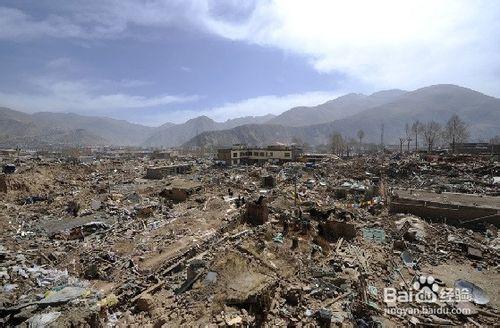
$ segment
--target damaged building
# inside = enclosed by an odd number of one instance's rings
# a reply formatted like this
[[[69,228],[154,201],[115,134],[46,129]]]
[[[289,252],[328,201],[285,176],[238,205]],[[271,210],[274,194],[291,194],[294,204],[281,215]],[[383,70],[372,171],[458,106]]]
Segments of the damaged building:
[[[395,190],[391,200],[389,210],[393,213],[409,213],[423,218],[445,222],[452,225],[475,226],[487,224],[492,224],[500,228],[500,201],[499,197],[486,196],[451,193],[442,193],[438,194],[419,190]]]
[[[167,199],[179,202],[187,200],[190,196],[200,191],[202,187],[200,183],[195,181],[187,180],[176,179],[166,188],[161,191],[160,196]]]
[[[298,147],[294,146],[274,145],[263,148],[253,147],[248,147],[244,145],[235,145],[230,148],[218,149],[217,155],[217,159],[224,162],[228,165],[241,165],[239,164],[247,165],[267,163],[281,163],[296,161],[302,153],[302,149]]]
[[[168,176],[186,174],[190,172],[192,168],[192,164],[174,164],[172,165],[160,166],[150,167],[146,168],[146,172],[145,177],[147,179],[162,179]]]

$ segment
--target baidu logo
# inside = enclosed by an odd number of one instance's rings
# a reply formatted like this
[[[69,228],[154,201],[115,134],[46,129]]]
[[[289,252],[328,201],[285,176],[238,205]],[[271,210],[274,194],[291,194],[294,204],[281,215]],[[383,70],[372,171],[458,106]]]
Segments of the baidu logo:
[[[435,277],[428,275],[430,276],[421,276],[417,279],[415,281],[412,286],[418,293],[415,295],[417,302],[436,302],[439,290],[439,287],[434,278]]]

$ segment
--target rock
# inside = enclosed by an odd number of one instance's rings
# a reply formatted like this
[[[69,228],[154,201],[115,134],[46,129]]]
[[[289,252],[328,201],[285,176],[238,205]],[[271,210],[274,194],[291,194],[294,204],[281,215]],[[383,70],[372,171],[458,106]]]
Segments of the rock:
[[[76,217],[77,216],[80,209],[80,205],[75,201],[70,201],[67,205],[66,211],[70,214]]]
[[[480,249],[469,246],[467,248],[467,254],[470,258],[474,259],[478,259],[479,260],[483,258],[483,257],[482,253]]]
[[[94,199],[91,202],[91,209],[95,211],[99,210],[102,206],[102,202],[100,200]]]
[[[157,320],[156,321],[153,326],[154,328],[158,328],[162,327],[166,324],[168,323],[168,318],[164,316],[161,317]]]
[[[243,321],[241,316],[237,316],[235,317],[230,319],[226,319],[226,324],[229,326],[233,326],[240,325],[242,322]]]
[[[18,284],[7,284],[2,287],[2,292],[7,293],[9,293],[15,290],[18,286]]]
[[[23,321],[27,320],[35,315],[38,309],[38,306],[36,305],[30,305],[20,310],[20,312],[14,315],[14,318],[19,321]]]
[[[413,316],[412,316],[409,321],[414,325],[418,325],[420,323],[419,319]]]
[[[98,279],[100,275],[99,270],[99,269],[96,263],[92,263],[85,269],[84,273],[84,277],[91,280],[94,279]]]
[[[154,302],[152,295],[145,293],[147,294],[142,295],[136,302],[136,306],[138,310],[146,312],[151,313],[155,307]]]
[[[217,276],[218,276],[216,272],[211,272],[213,271],[209,272],[208,272],[204,280],[205,285],[215,284],[217,281]]]
[[[38,302],[40,304],[53,305],[66,303],[74,299],[80,298],[87,289],[80,287],[65,287],[60,290],[55,292],[51,292],[43,299]]]
[[[29,323],[28,327],[33,328],[41,328],[46,327],[50,324],[55,321],[60,317],[61,313],[62,312],[48,312],[50,313],[38,314],[36,315],[27,320],[28,324]]]

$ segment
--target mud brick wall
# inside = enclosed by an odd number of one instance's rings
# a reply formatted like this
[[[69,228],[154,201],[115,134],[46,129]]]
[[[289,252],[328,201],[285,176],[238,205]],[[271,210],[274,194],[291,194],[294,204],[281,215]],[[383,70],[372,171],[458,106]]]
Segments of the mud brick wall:
[[[267,206],[267,202],[264,198],[260,204],[256,202],[248,202],[247,204],[246,217],[247,222],[248,222],[254,225],[260,225],[265,223],[268,219],[269,211]]]
[[[480,207],[446,204],[436,202],[422,201],[410,199],[400,199],[394,200],[390,203],[390,213],[409,213],[433,221],[437,221],[441,222],[445,220],[449,224],[456,225],[466,221],[485,217],[485,219],[479,222],[485,222],[500,226],[500,214],[496,209]]]

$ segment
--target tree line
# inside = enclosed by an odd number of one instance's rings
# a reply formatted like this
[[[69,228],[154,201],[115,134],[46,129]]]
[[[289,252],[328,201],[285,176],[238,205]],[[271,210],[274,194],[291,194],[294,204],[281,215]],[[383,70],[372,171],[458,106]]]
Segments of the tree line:
[[[433,120],[425,122],[415,121],[410,125],[406,123],[404,134],[399,138],[400,146],[400,150],[402,153],[405,147],[409,151],[412,144],[416,152],[419,148],[419,142],[422,142],[426,147],[428,152],[432,152],[437,146],[443,143],[447,143],[450,145],[452,152],[455,152],[457,143],[467,142],[470,137],[470,133],[468,125],[457,115],[453,114],[444,126]],[[336,132],[331,135],[329,145],[331,152],[340,156],[345,155],[349,156],[350,151],[357,145],[360,150],[366,133],[361,129],[356,132],[357,139],[345,137]],[[383,125],[382,123],[381,132],[381,146],[383,146]]]
[[[418,144],[419,136],[421,136],[427,148],[428,152],[432,152],[436,146],[444,142],[450,145],[452,152],[455,152],[457,143],[467,142],[470,136],[469,126],[457,115],[454,113],[444,126],[437,122],[433,121],[422,123],[417,120],[412,124],[411,129],[413,135],[415,139],[415,150],[418,150]]]

